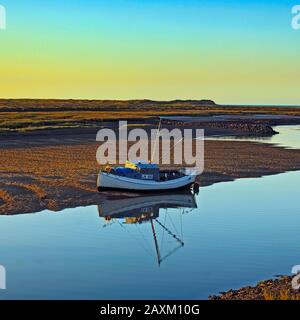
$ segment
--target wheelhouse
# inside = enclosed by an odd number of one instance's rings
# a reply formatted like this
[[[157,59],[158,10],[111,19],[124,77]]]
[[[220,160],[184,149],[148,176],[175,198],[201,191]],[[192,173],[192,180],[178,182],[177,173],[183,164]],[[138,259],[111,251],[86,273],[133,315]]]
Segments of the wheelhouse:
[[[142,179],[149,180],[154,180],[159,181],[160,179],[160,172],[159,168],[157,164],[148,163],[136,162],[127,161],[125,164],[125,168],[129,169],[134,170],[140,174],[140,178]]]

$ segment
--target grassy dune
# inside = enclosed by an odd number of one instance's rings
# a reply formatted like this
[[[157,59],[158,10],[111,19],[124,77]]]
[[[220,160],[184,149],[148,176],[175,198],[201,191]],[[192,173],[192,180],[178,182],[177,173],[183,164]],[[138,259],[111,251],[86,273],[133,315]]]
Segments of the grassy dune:
[[[103,121],[121,119],[139,119],[143,120],[158,116],[177,115],[205,115],[228,114],[265,114],[300,115],[300,108],[291,108],[272,106],[223,106],[214,104],[214,102],[207,100],[193,101],[195,100],[181,101],[178,100],[165,102],[146,100],[116,101],[102,100],[34,100],[26,99],[20,100],[0,99],[0,132],[23,131],[28,131],[48,129],[98,127]]]

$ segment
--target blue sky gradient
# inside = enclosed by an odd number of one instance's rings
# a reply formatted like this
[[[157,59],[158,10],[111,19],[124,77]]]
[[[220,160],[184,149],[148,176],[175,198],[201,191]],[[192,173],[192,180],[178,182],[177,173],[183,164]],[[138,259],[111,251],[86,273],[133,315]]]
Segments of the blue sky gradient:
[[[159,99],[194,98],[211,98],[223,103],[300,104],[300,76],[299,56],[300,42],[300,31],[296,31],[291,28],[292,8],[298,2],[285,0],[248,1],[168,0],[86,0],[47,0],[43,1],[31,0],[0,0],[7,10],[7,30],[0,33],[0,67],[2,71],[0,82],[0,97],[110,98],[115,99],[146,98]]]

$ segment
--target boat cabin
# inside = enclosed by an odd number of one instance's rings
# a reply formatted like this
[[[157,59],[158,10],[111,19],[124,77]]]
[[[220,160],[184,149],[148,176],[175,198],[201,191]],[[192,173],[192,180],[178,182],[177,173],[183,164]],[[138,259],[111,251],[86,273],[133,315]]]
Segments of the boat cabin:
[[[139,162],[126,161],[125,166],[121,167],[106,168],[106,171],[110,173],[118,176],[130,178],[134,179],[149,180],[160,182],[163,181],[174,180],[185,176],[183,172],[179,170],[160,170],[159,165],[151,163]]]
[[[116,175],[135,179],[150,180],[159,181],[160,179],[160,170],[157,164],[148,163],[136,162],[126,161],[124,167],[119,167],[109,168],[105,170],[109,172]]]
[[[159,181],[160,179],[160,172],[159,168],[157,164],[148,163],[140,162],[136,162],[126,161],[124,168],[133,170],[137,173],[139,173],[139,177],[140,179],[149,180],[154,180]]]

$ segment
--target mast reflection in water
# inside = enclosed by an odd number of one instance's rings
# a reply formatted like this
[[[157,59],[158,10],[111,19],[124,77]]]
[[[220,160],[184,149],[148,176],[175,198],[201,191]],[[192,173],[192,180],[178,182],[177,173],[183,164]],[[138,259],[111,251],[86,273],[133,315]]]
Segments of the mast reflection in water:
[[[120,199],[112,200],[107,200],[98,206],[99,216],[105,220],[104,228],[116,223],[125,231],[130,232],[129,228],[133,226],[138,226],[141,224],[148,223],[153,235],[154,246],[158,264],[159,265],[167,258],[174,253],[180,248],[184,246],[183,235],[182,216],[197,208],[195,196],[191,191],[184,193],[172,193],[157,195],[149,195],[125,197]],[[174,245],[167,253],[163,254],[162,251],[165,241],[169,241],[171,239]],[[180,227],[176,226],[172,218],[172,215],[180,213]],[[167,209],[177,209],[176,212],[171,212]],[[142,231],[140,234],[143,237]]]

